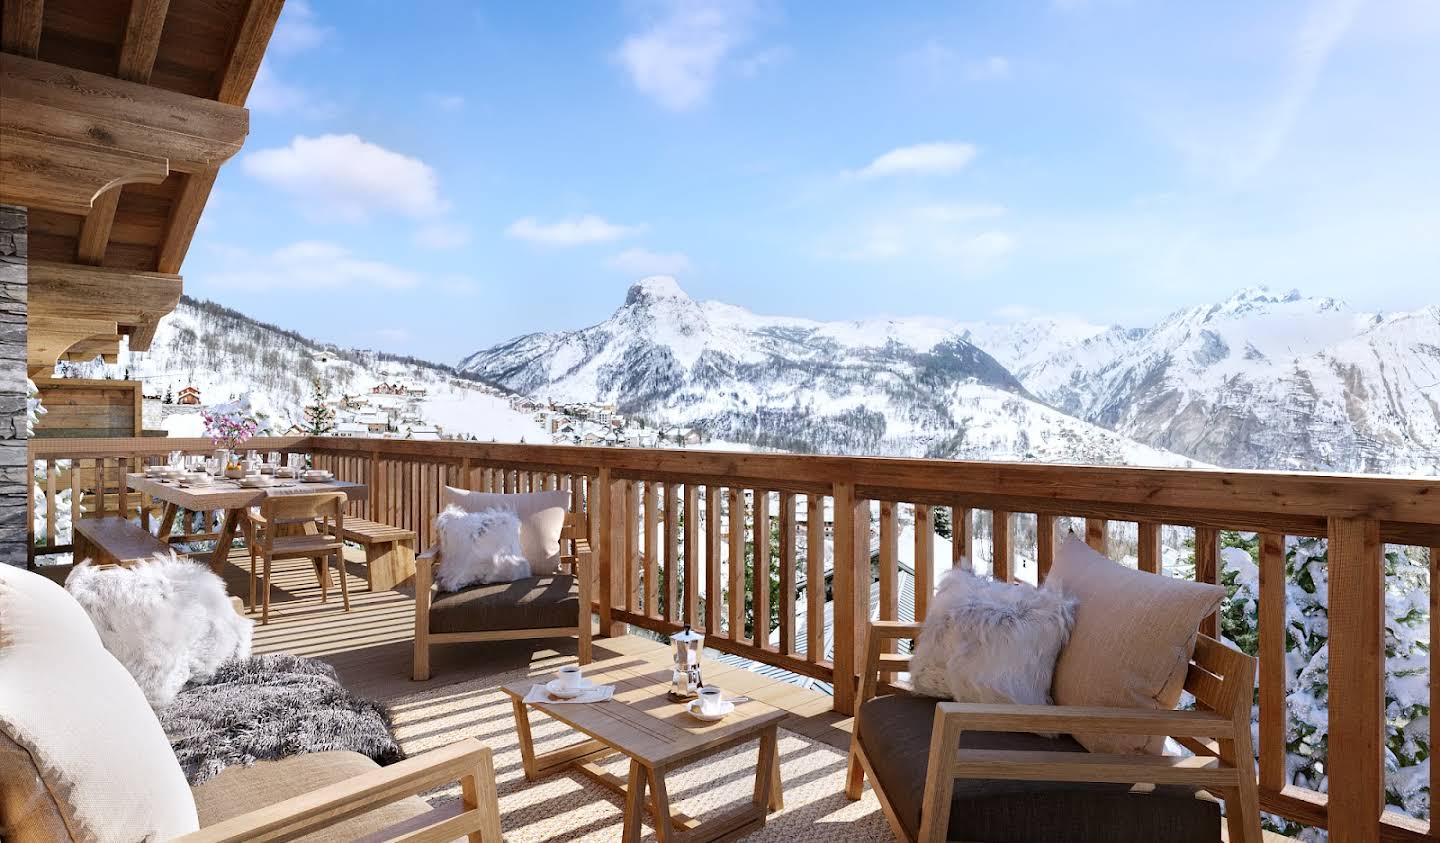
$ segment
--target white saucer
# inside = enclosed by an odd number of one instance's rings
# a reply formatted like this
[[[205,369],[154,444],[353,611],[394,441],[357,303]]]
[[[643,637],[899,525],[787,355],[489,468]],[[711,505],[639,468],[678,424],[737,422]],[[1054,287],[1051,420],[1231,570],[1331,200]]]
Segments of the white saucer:
[[[547,692],[556,697],[563,699],[571,699],[595,688],[595,683],[591,680],[582,678],[577,685],[567,688],[561,685],[558,679],[552,680],[545,685]]]
[[[716,714],[710,714],[702,713],[700,706],[700,700],[692,700],[686,706],[688,713],[700,720],[711,722],[716,722],[721,720],[735,710],[735,704],[729,700],[725,700],[721,702],[720,711]]]

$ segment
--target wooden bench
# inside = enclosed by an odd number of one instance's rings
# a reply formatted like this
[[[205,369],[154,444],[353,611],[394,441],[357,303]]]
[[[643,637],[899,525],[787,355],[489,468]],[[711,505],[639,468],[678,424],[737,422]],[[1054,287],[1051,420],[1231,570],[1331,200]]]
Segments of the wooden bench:
[[[73,523],[74,545],[73,555],[76,560],[90,559],[96,565],[111,564],[125,565],[152,558],[156,554],[169,555],[170,549],[167,543],[140,526],[122,517],[113,516],[81,518]]]
[[[416,571],[415,550],[416,533],[410,530],[364,519],[346,517],[343,523],[343,539],[359,544],[365,549],[367,565],[366,577],[371,591],[391,590],[397,585],[413,577]]]

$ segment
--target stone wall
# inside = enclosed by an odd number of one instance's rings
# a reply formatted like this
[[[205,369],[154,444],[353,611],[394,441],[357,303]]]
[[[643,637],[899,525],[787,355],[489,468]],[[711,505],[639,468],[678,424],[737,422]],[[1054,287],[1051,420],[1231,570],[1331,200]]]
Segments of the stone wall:
[[[26,424],[27,408],[27,213],[24,207],[0,205],[0,562],[24,566],[27,561],[27,503],[30,487]]]

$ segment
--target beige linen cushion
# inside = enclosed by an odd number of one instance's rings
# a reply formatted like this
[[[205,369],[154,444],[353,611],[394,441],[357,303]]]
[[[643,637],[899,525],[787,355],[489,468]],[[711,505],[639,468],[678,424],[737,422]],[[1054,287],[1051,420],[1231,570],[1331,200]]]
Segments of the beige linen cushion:
[[[1213,612],[1227,592],[1222,586],[1194,582],[1134,570],[1113,562],[1071,534],[1058,549],[1044,587],[1058,589],[1077,601],[1075,623],[1055,667],[1052,695],[1056,705],[1172,709],[1178,704],[1201,620]],[[1090,751],[1162,754],[1164,737],[1075,734],[1075,738]]]
[[[498,508],[514,511],[521,521],[521,547],[535,577],[559,572],[560,537],[570,502],[570,493],[562,490],[520,494],[487,493],[470,491],[446,486],[442,495],[441,510],[451,505],[472,513]]]
[[[130,674],[103,646],[87,614],[63,588],[42,576],[0,563],[0,737],[0,758],[7,768],[0,833],[8,843],[54,840],[57,817],[67,832],[58,839],[127,843],[142,840],[167,840],[199,829],[196,809],[184,775],[154,713]],[[26,793],[10,793],[11,785],[24,788]],[[27,763],[26,769],[15,770],[12,762]]]

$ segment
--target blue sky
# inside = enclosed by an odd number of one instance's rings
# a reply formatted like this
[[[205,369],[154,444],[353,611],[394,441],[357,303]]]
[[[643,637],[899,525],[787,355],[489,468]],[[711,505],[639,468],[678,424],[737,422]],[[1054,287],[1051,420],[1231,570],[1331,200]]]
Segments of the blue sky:
[[[784,2],[780,0],[497,3],[289,0],[250,101],[252,129],[244,151],[224,168],[183,270],[188,291],[325,340],[449,361],[522,332],[588,326],[610,314],[636,278],[673,273],[692,297],[722,299],[760,312],[834,319],[920,314],[995,320],[1062,312],[1104,323],[1143,324],[1166,312],[1258,284],[1344,298],[1359,308],[1399,309],[1440,302],[1440,3],[1433,0],[1313,0],[1309,2]]]

